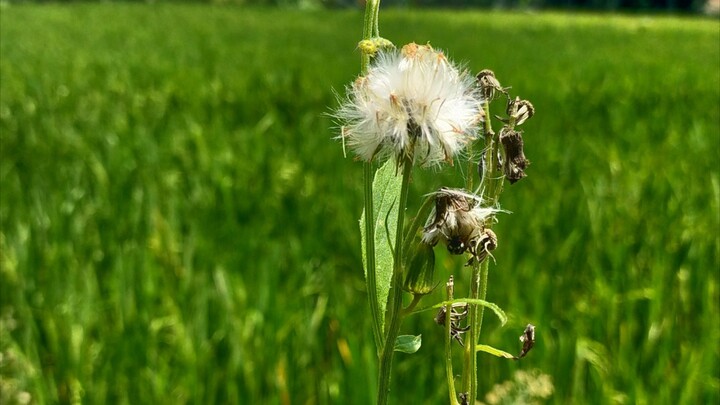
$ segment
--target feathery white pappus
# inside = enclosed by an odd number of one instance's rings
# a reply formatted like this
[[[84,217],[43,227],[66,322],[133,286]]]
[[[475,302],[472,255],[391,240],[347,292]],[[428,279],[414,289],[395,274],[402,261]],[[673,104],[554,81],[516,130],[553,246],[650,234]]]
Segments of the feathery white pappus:
[[[411,43],[399,50],[393,49],[379,51],[373,60],[366,75],[360,77],[347,89],[348,95],[335,114],[342,126],[342,138],[348,147],[362,160],[385,159],[393,155],[398,161],[405,157],[413,157],[415,161],[425,166],[447,162],[452,163],[452,158],[477,136],[478,126],[483,114],[482,99],[474,77],[469,72],[461,71],[440,52],[430,46]]]

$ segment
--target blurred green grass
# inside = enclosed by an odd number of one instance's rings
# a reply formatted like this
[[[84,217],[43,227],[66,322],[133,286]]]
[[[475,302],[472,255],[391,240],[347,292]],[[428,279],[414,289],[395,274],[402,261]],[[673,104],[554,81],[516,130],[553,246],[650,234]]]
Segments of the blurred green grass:
[[[21,402],[29,394],[35,403],[370,403],[374,395],[375,358],[361,268],[357,225],[361,204],[361,167],[350,159],[344,159],[327,114],[359,67],[356,45],[363,21],[359,11],[307,12],[190,5],[75,4],[66,6],[5,5],[0,14],[0,389],[2,403]],[[540,370],[554,379],[553,403],[717,403],[720,399],[720,297],[718,281],[720,258],[720,29],[714,20],[667,17],[390,10],[381,12],[381,34],[397,43],[429,41],[472,69],[492,68],[503,84],[534,103],[538,114],[525,127],[529,177],[505,191],[502,206],[511,212],[496,226],[500,241],[487,298],[507,310],[511,321],[503,328],[488,314],[482,340],[513,352],[525,323],[537,324],[538,344],[527,359],[514,363],[480,355],[482,393],[521,370]],[[417,356],[397,355],[393,384],[393,402],[442,403],[446,401],[440,332],[429,315],[407,320],[403,332],[423,334],[424,345]],[[440,185],[461,185],[461,169],[415,173],[414,199]],[[461,261],[443,258],[442,279],[453,271],[461,284],[468,280]]]

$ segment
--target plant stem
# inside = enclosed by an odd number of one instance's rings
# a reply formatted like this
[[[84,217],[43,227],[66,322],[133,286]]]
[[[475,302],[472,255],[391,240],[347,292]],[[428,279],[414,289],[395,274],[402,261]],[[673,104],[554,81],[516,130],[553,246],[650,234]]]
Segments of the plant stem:
[[[452,364],[452,347],[451,326],[450,317],[452,313],[452,302],[454,295],[454,283],[452,275],[446,286],[448,304],[446,304],[445,309],[446,318],[445,321],[445,337],[446,375],[450,400],[451,405],[457,405],[457,394],[455,388],[454,376]]]
[[[463,353],[463,371],[461,385],[463,392],[470,396],[477,390],[472,387],[476,386],[477,375],[476,358],[476,354],[473,349],[477,339],[476,330],[478,304],[470,304],[468,309],[469,315],[469,325],[471,325],[467,339],[468,343],[465,345]],[[468,163],[468,168],[465,189],[472,193],[473,188],[474,166],[475,150],[471,148]],[[470,292],[470,298],[478,298],[477,291],[479,287],[478,267],[477,263],[474,263],[472,269]],[[486,106],[490,103],[485,103]]]
[[[378,21],[379,17],[379,10],[380,0],[366,0],[366,7],[364,16],[363,31],[363,40],[368,40],[374,37],[379,37],[379,25]],[[367,73],[371,56],[365,52],[361,52],[361,74],[363,75]]]
[[[402,163],[402,179],[398,212],[392,281],[386,320],[386,330],[385,343],[381,351],[380,362],[377,404],[382,405],[387,404],[390,385],[390,378],[392,363],[394,355],[394,346],[399,333],[402,317],[402,287],[403,243],[403,227],[405,210],[413,162],[412,156],[406,156]]]
[[[363,33],[363,39],[370,39],[379,36],[379,10],[380,0],[367,0],[364,18]]]
[[[485,102],[484,106],[485,120],[482,127],[485,140],[484,159],[486,163],[482,177],[483,181],[482,199],[488,205],[494,207],[498,206],[499,195],[502,189],[503,176],[500,170],[499,163],[497,156],[499,144],[491,125],[490,117],[489,102]],[[468,342],[465,347],[463,369],[463,390],[468,393],[468,403],[474,404],[477,397],[478,378],[477,365],[477,354],[475,350],[481,331],[484,313],[484,306],[471,304],[469,310],[469,323],[471,327],[469,331]],[[486,258],[481,264],[477,262],[473,265],[470,290],[470,299],[486,299],[489,269],[489,259]],[[471,179],[467,184],[472,184]]]
[[[476,344],[479,333],[478,310],[482,311],[483,306],[479,309],[477,304],[470,304],[468,309],[469,313],[469,324],[471,327],[468,333],[467,342],[464,348],[463,359],[464,357],[462,385],[463,392],[468,393],[468,397],[472,399],[473,404],[477,389],[477,377],[476,354],[474,348]],[[472,267],[470,298],[475,299],[479,298],[480,282],[480,274],[479,270],[480,266],[476,261]],[[482,316],[480,314],[480,323]]]
[[[364,163],[364,191],[365,229],[366,241],[365,246],[366,268],[367,273],[366,278],[372,321],[372,327],[378,355],[379,356],[382,351],[384,343],[382,325],[382,315],[380,311],[377,290],[375,259],[375,252],[374,239],[375,229],[372,185],[374,173],[371,161]],[[366,4],[363,32],[363,39],[369,39],[374,36],[378,36],[378,18],[379,0],[369,0]],[[361,74],[367,73],[370,59],[369,55],[361,53]]]
[[[413,298],[410,304],[406,307],[402,309],[402,315],[403,317],[412,313],[423,297],[422,295],[413,295]]]
[[[501,193],[504,176],[501,170],[500,163],[498,159],[498,153],[500,144],[495,133],[492,129],[490,118],[489,102],[484,105],[486,117],[483,127],[483,131],[485,139],[485,171],[483,176],[484,180],[482,195],[483,201],[488,205],[494,207],[498,206],[499,193]]]
[[[472,360],[470,365],[471,379],[468,399],[470,404],[474,404],[476,400],[477,396],[478,375],[477,370],[477,353],[475,350],[481,331],[484,313],[484,306],[473,305],[474,309],[470,313],[471,321],[470,337],[465,349],[470,348],[472,355],[470,356]],[[487,285],[489,270],[489,259],[486,258],[480,265],[473,266],[473,280],[472,287],[476,287],[471,290],[471,298],[477,298],[485,300],[487,292]]]

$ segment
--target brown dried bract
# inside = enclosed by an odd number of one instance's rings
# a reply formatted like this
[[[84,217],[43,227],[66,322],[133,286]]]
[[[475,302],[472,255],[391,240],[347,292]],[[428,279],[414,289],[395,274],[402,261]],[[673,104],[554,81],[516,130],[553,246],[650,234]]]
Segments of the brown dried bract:
[[[482,93],[485,100],[490,101],[496,96],[496,92],[499,92],[505,94],[505,91],[502,87],[498,80],[497,80],[493,71],[488,69],[485,69],[478,73],[476,77]]]
[[[466,266],[472,265],[476,258],[480,263],[488,257],[486,256],[492,256],[491,251],[496,249],[498,240],[497,236],[490,228],[485,228],[480,236],[477,240],[474,249],[475,254],[469,260],[466,264]]]
[[[519,126],[534,115],[535,111],[533,105],[527,100],[523,100],[518,97],[517,96],[514,100],[510,100],[507,107],[507,114],[515,119],[515,125]]]
[[[465,327],[460,326],[460,322],[467,318],[469,312],[467,303],[454,303],[451,307],[451,312],[449,316],[450,322],[450,331],[451,337],[455,339],[461,346],[465,346],[461,335],[470,329],[470,325],[466,325]],[[446,325],[448,317],[446,306],[442,306],[434,319],[437,324],[442,326]]]
[[[526,158],[524,154],[522,136],[520,132],[504,127],[500,133],[500,141],[504,148],[505,152],[505,161],[503,165],[503,170],[505,175],[512,184],[527,176],[525,170],[530,163]]]

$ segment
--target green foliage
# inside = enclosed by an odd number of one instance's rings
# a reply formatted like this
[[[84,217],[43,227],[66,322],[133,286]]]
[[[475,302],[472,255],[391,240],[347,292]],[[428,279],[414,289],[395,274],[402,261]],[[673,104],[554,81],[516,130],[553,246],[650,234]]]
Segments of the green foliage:
[[[0,365],[2,400],[32,397],[37,403],[371,403],[374,391],[376,359],[364,287],[357,217],[362,209],[362,164],[344,159],[327,114],[337,92],[359,72],[359,55],[352,51],[361,35],[362,17],[358,12],[303,12],[186,5],[75,4],[66,6],[5,6],[0,16]],[[503,193],[503,207],[513,213],[501,216],[487,300],[506,309],[509,320],[502,330],[494,317],[486,317],[482,342],[512,353],[520,351],[517,337],[528,322],[536,325],[537,344],[520,362],[480,355],[480,392],[488,392],[520,370],[538,369],[554,379],[553,403],[717,403],[720,399],[720,282],[720,170],[720,49],[716,22],[692,19],[550,14],[390,11],[381,15],[381,34],[397,44],[429,41],[476,71],[488,67],[517,94],[532,101],[538,114],[524,126],[528,177]],[[397,357],[392,402],[445,403],[442,331],[426,312],[408,318],[401,332],[424,336],[418,355]],[[422,190],[462,185],[462,166],[454,174],[415,171],[410,200],[419,207]],[[456,290],[467,285],[469,272],[462,259],[437,252],[438,282],[455,273]],[[441,302],[438,291],[423,303]]]
[[[375,267],[374,271],[376,275],[377,304],[380,317],[379,322],[381,331],[384,331],[384,316],[387,304],[393,271],[394,258],[394,251],[393,244],[395,240],[398,220],[399,202],[396,200],[401,188],[402,178],[397,172],[395,163],[389,160],[375,172],[372,184],[373,194],[373,219],[374,227],[373,244],[375,252]],[[365,234],[365,212],[363,211],[359,221],[359,227],[361,235],[361,251],[363,258],[363,266],[366,277],[368,271],[365,253],[367,238]]]
[[[487,353],[493,355],[497,357],[509,359],[514,359],[512,358],[516,357],[509,353],[495,348],[487,345],[479,344],[476,347],[476,351]]]
[[[397,339],[393,350],[409,354],[415,353],[420,349],[422,341],[421,335],[416,336],[410,335],[402,335],[397,337]]]

